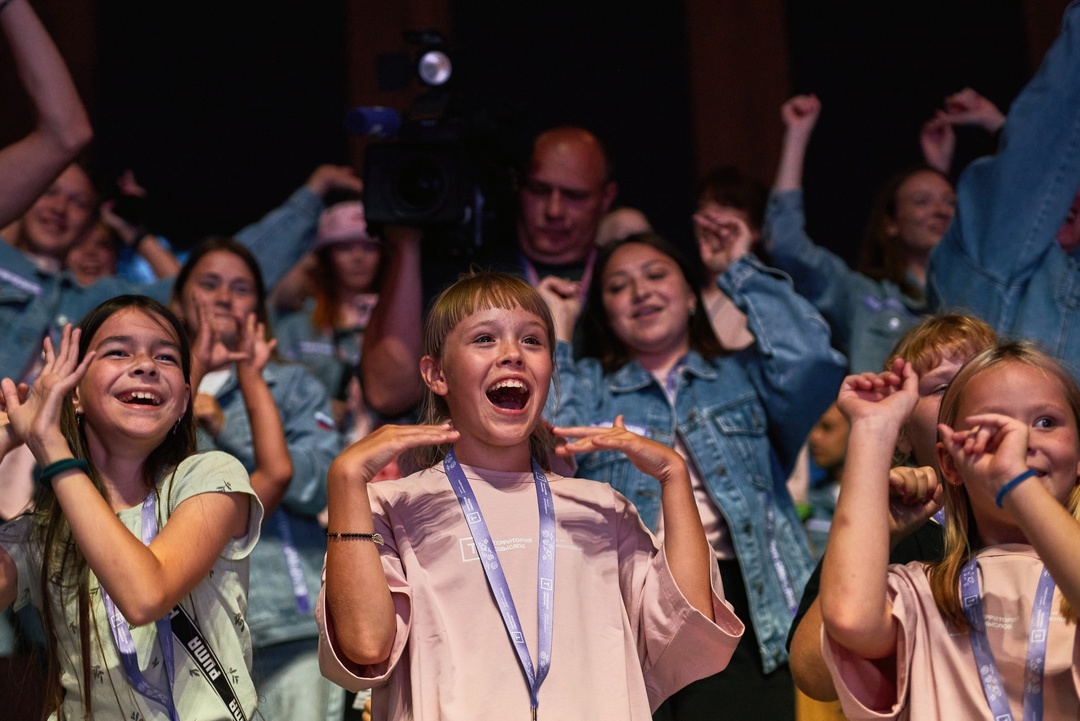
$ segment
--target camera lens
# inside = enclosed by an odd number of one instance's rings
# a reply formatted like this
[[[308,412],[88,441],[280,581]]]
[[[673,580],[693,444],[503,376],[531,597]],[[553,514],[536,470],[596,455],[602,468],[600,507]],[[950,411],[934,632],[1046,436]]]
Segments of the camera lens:
[[[447,188],[447,181],[445,169],[437,159],[427,155],[413,155],[403,161],[397,177],[396,196],[413,210],[425,212],[434,210],[436,206],[442,202]]]

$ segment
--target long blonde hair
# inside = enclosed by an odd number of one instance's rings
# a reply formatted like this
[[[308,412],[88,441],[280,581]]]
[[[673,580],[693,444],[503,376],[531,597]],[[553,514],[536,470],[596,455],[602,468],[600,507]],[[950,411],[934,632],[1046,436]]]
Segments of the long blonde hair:
[[[962,610],[959,586],[960,571],[982,546],[977,524],[965,486],[946,483],[944,489],[945,531],[943,560],[926,564],[927,574],[935,601],[941,613],[959,630],[967,630],[968,624]],[[964,364],[947,389],[939,411],[939,422],[954,428],[957,418],[961,398],[970,381],[983,372],[1006,363],[1022,363],[1038,369],[1058,382],[1073,414],[1076,424],[1080,429],[1080,391],[1075,380],[1055,361],[1030,342],[1021,341],[999,344],[980,353]],[[1067,509],[1080,521],[1080,485],[1074,487],[1067,501]],[[1070,621],[1076,621],[1075,613],[1063,597],[1061,605],[1061,614]]]
[[[509,274],[479,270],[474,270],[463,275],[436,298],[427,316],[424,329],[423,354],[441,363],[446,338],[459,323],[477,311],[489,309],[507,309],[520,308],[538,317],[544,323],[550,357],[554,367],[555,339],[554,322],[546,303],[536,290],[525,281]],[[451,420],[449,409],[443,397],[426,388],[421,403],[419,423],[437,425]],[[550,470],[550,456],[555,446],[554,437],[542,421],[530,434],[530,453],[545,470]],[[405,460],[407,469],[414,470],[426,468],[441,462],[446,456],[449,446],[444,444],[439,446],[425,446],[413,450]]]

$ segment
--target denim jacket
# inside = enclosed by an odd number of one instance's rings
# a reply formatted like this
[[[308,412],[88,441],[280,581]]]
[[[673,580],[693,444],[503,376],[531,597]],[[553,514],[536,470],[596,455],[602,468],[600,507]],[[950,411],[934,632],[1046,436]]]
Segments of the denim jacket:
[[[52,273],[42,271],[23,253],[7,243],[0,241],[0,342],[0,376],[23,381],[41,351],[41,342],[48,332],[56,344],[65,323],[78,323],[83,316],[105,300],[124,293],[142,293],[167,303],[172,287],[172,279],[165,279],[150,285],[136,285],[119,278],[105,278],[87,287],[80,286],[68,272]],[[236,235],[236,239],[251,249],[259,260],[268,288],[277,281],[296,261],[313,237],[322,202],[319,197],[306,188],[300,188],[282,205]]]
[[[813,565],[799,518],[784,482],[809,430],[835,397],[844,369],[844,358],[830,347],[828,328],[814,308],[795,293],[788,278],[748,257],[735,262],[719,280],[720,287],[748,317],[748,325],[757,342],[741,352],[708,360],[690,351],[681,369],[674,409],[658,381],[635,360],[606,376],[596,359],[573,360],[570,344],[559,343],[556,358],[561,386],[556,410],[550,416],[555,425],[603,425],[622,413],[629,428],[671,446],[677,436],[682,440],[711,497],[726,520],[744,578],[764,668],[767,673],[786,662],[785,639],[800,594]],[[610,483],[636,505],[643,521],[654,530],[661,510],[659,482],[636,469],[622,453],[611,451],[578,456],[578,475]]]
[[[771,191],[767,207],[764,232],[765,246],[771,262],[778,268],[791,275],[796,291],[815,305],[830,326],[835,346],[848,356],[852,373],[882,371],[892,349],[903,334],[920,320],[919,316],[927,311],[924,301],[909,297],[892,281],[878,281],[851,269],[844,260],[813,242],[806,234],[802,190],[796,189],[782,192]]]
[[[933,307],[939,311],[965,310],[986,320],[1001,336],[1031,338],[1059,360],[1080,380],[1080,249],[1067,254],[1055,239],[1080,185],[1080,4],[1073,2],[1066,10],[1062,33],[1049,50],[1040,69],[1010,107],[997,155],[972,162],[959,179],[957,212],[941,243],[932,251],[928,273],[928,290]]]
[[[326,478],[330,463],[341,450],[340,436],[334,428],[328,396],[322,384],[301,365],[272,362],[264,369],[264,377],[281,416],[294,473],[281,505],[264,521],[261,538],[250,556],[250,588],[247,618],[254,647],[318,636],[314,610],[320,588],[322,564],[326,548],[326,533],[315,518],[327,503]],[[199,430],[199,450],[216,449],[230,453],[242,462],[250,474],[255,465],[251,426],[236,378],[234,374],[215,395],[226,420],[216,440]],[[301,613],[293,586],[294,580],[306,589],[310,611]],[[290,547],[297,553],[295,569],[291,574],[283,535],[291,537]]]

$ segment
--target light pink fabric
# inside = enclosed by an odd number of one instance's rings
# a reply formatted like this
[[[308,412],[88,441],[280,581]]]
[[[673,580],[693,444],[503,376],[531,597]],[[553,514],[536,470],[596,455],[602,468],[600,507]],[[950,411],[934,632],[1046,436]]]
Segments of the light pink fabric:
[[[882,673],[882,666],[857,657],[825,635],[822,647],[848,719],[910,719],[924,721],[990,718],[990,711],[984,695],[967,631],[958,632],[946,623],[935,605],[921,562],[889,568],[889,589],[894,615],[900,624],[895,673]],[[1032,601],[1043,565],[1029,545],[1004,545],[979,552],[980,574],[989,639],[1015,719],[1022,718],[1022,685]],[[1080,719],[1080,685],[1074,675],[1077,625],[1066,623],[1059,610],[1061,595],[1057,591],[1054,598],[1049,629],[1044,684],[1044,719]]]
[[[606,484],[550,474],[557,523],[556,592],[551,670],[540,691],[539,716],[546,719],[646,720],[663,699],[690,682],[724,669],[744,629],[722,598],[722,585],[713,563],[715,625],[690,606],[676,586],[665,561],[630,503]],[[407,478],[368,486],[376,515],[375,528],[387,541],[380,551],[398,612],[398,633],[388,662],[376,667],[357,667],[337,654],[332,620],[326,617],[324,593],[319,600],[320,658],[324,675],[350,690],[377,686],[373,700],[375,719],[529,719],[529,695],[525,680],[474,551],[471,535],[440,465]],[[536,588],[538,511],[532,475],[465,468],[499,553],[534,662],[537,648]]]

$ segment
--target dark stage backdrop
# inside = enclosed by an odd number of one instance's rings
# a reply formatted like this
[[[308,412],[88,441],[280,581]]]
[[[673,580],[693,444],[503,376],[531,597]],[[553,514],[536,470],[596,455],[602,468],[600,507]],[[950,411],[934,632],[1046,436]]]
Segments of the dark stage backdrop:
[[[198,8],[105,0],[99,3],[94,116],[102,177],[111,178],[123,167],[133,167],[157,200],[159,229],[184,246],[211,232],[231,232],[280,202],[320,162],[345,162],[348,150],[340,119],[350,104],[374,104],[379,98],[356,97],[348,78],[375,74],[375,54],[347,46],[350,31],[345,1],[325,0],[283,6],[247,3],[197,3]],[[500,142],[511,156],[521,154],[535,131],[557,123],[581,123],[594,129],[610,145],[622,191],[617,202],[643,208],[660,231],[682,245],[689,241],[690,194],[700,168],[725,162],[749,141],[726,137],[715,157],[698,157],[692,114],[710,106],[736,113],[760,93],[775,93],[776,74],[763,78],[752,52],[725,67],[704,67],[690,55],[686,18],[701,17],[699,0],[660,3],[641,0],[529,1],[457,0],[449,3],[454,29],[448,34],[458,59],[460,102],[495,119]],[[1019,0],[839,4],[816,0],[788,0],[786,25],[764,30],[787,36],[792,92],[816,91],[825,107],[809,153],[806,182],[809,220],[814,239],[853,259],[873,192],[890,173],[918,160],[917,130],[945,95],[968,84],[1005,107],[1028,77],[1024,17]],[[689,77],[737,73],[742,80],[739,93],[692,93]],[[778,108],[758,119],[758,132],[780,140]],[[968,158],[994,147],[967,135],[961,138],[962,156]],[[399,39],[403,27],[389,27],[378,32],[409,54],[416,48]],[[777,157],[758,158],[757,171],[768,182]]]
[[[806,209],[811,237],[855,262],[874,193],[891,174],[922,161],[917,133],[946,96],[969,85],[996,103],[1004,111],[1029,77],[1024,15],[1017,0],[987,0],[951,2],[932,0],[906,0],[899,2],[839,3],[822,0],[787,0],[792,93],[816,93],[824,106],[809,149],[805,174]],[[997,142],[980,131],[959,131],[956,168],[975,157],[993,152]]]
[[[99,176],[112,181],[123,167],[131,167],[151,194],[156,212],[155,227],[184,247],[211,233],[232,233],[280,203],[322,162],[345,163],[346,141],[343,129],[346,37],[343,2],[318,0],[291,4],[229,2],[184,4],[127,2],[100,2],[96,137]]]

